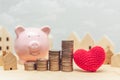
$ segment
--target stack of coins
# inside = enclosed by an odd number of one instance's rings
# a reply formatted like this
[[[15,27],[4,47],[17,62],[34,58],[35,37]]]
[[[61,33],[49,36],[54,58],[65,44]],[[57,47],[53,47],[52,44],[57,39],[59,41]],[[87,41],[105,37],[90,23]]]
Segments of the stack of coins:
[[[37,71],[44,71],[48,70],[48,60],[46,59],[39,58],[41,59],[37,59],[36,63]]]
[[[61,65],[61,70],[67,72],[69,72],[73,71],[73,41],[71,40],[63,40],[62,43],[62,52]]]
[[[60,51],[58,51],[50,50],[49,53],[49,70],[52,71],[59,71],[60,69],[60,65],[59,67],[60,63]]]
[[[27,71],[31,71],[36,70],[36,62],[34,61],[28,61],[24,63],[25,70]]]

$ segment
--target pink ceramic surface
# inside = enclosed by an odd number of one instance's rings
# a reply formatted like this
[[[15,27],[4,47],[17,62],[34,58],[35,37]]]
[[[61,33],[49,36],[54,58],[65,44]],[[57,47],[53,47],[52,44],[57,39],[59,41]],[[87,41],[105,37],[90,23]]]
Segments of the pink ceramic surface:
[[[16,36],[17,36],[15,40],[15,50],[20,60],[20,64],[21,62],[22,64],[27,61],[31,60],[33,61],[37,59],[38,58],[47,58],[48,56],[49,46],[48,35],[50,31],[50,28],[46,26],[47,27],[37,28],[25,28],[22,26],[17,26],[15,30]]]

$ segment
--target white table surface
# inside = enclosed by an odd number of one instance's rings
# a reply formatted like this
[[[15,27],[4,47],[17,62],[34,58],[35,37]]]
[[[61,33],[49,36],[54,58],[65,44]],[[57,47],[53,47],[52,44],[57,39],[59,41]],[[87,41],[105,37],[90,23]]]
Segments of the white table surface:
[[[18,69],[16,70],[8,71],[4,71],[2,66],[1,68],[0,66],[0,80],[120,80],[120,68],[110,67],[112,66],[106,65],[101,66],[97,72],[87,72],[83,71],[74,64],[74,70],[73,72],[69,72],[55,71],[56,72],[48,71],[26,71],[24,70],[24,66],[22,65],[18,65]]]

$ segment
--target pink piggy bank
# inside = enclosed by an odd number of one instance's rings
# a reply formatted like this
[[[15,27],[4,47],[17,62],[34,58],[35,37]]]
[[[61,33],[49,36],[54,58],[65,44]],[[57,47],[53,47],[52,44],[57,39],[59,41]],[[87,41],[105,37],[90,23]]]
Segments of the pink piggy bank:
[[[50,28],[46,26],[47,27],[37,28],[25,28],[22,26],[17,26],[15,30],[16,36],[17,36],[15,40],[15,50],[19,58],[21,64],[25,63],[27,61],[34,61],[39,58],[48,58],[49,44],[48,36],[50,32]]]

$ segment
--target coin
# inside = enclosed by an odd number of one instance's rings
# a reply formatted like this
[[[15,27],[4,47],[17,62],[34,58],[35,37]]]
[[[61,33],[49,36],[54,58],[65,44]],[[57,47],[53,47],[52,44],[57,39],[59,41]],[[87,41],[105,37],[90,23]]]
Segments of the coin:
[[[62,66],[61,70],[62,68],[62,71],[67,72],[72,72],[73,71],[73,67],[71,66]]]
[[[31,61],[33,62],[28,61],[24,63],[24,66],[25,70],[30,71],[32,71],[36,69],[36,62]]]
[[[48,60],[47,59],[39,58],[39,60],[38,58],[36,62],[37,66],[37,71],[44,71],[48,70]]]
[[[61,70],[64,71],[68,72],[73,71],[73,41],[71,40],[63,40],[62,43],[62,52],[61,65]]]
[[[73,48],[73,40],[62,40],[62,50],[70,48],[68,49],[71,49]]]
[[[60,63],[60,51],[54,50],[50,50],[49,53],[49,70],[52,71],[59,71],[60,69],[60,65],[59,67]]]

